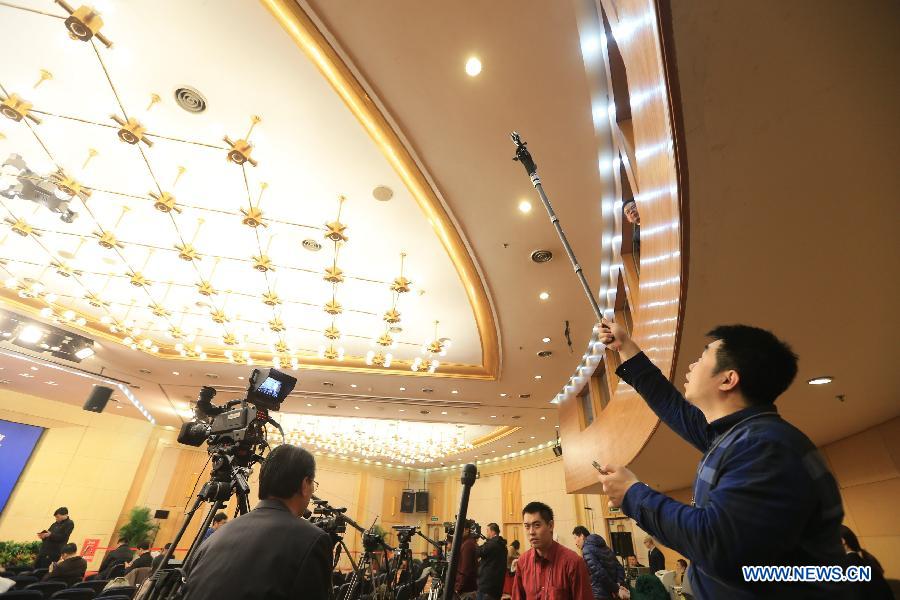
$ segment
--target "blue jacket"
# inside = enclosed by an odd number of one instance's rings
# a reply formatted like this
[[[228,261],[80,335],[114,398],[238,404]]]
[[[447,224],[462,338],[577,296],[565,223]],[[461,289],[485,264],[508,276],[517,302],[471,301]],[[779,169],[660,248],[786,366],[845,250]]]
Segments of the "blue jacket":
[[[656,539],[690,559],[689,580],[696,599],[711,599],[841,597],[852,592],[846,584],[808,583],[745,583],[741,566],[788,565],[844,565],[840,533],[843,511],[837,484],[812,442],[800,431],[780,418],[774,405],[749,407],[708,424],[702,412],[687,401],[642,352],[621,365],[616,373],[639,393],[658,417],[680,436],[704,454],[695,483],[693,505],[685,505],[640,483],[630,487],[622,503],[623,511]]]
[[[607,600],[617,591],[619,584],[624,582],[624,569],[615,556],[613,552],[606,544],[602,537],[596,534],[590,534],[585,539],[582,548],[582,555],[587,565],[591,578],[591,586],[595,600]]]

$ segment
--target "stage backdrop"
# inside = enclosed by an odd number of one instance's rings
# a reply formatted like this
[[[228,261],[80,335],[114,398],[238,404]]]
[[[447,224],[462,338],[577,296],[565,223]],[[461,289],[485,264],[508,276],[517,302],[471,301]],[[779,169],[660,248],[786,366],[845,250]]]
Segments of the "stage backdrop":
[[[0,420],[0,512],[1,514],[8,500],[44,429],[40,427]]]

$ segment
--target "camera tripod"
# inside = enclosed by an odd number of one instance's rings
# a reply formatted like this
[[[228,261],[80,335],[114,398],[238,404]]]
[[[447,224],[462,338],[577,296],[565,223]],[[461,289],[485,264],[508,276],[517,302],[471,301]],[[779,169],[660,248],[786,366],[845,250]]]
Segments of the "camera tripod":
[[[376,551],[380,550],[384,551],[386,572],[386,588],[389,593],[393,583],[390,563],[387,559],[387,552],[397,550],[390,546],[379,536],[367,530],[362,536],[364,552],[355,570],[348,589],[340,600],[356,600],[362,594],[366,573],[371,573],[372,559]],[[369,580],[373,589],[376,593],[374,576],[370,576]]]
[[[170,546],[166,551],[159,568],[147,579],[135,597],[135,600],[175,600],[181,597],[184,580],[184,569],[199,546],[216,513],[222,510],[234,492],[237,500],[236,515],[242,515],[249,512],[249,497],[250,489],[248,478],[253,464],[262,462],[263,458],[241,444],[235,446],[210,448],[212,459],[212,470],[210,478],[201,489]],[[174,552],[196,513],[204,503],[208,503],[209,507],[197,534],[193,540],[180,567],[166,569]]]

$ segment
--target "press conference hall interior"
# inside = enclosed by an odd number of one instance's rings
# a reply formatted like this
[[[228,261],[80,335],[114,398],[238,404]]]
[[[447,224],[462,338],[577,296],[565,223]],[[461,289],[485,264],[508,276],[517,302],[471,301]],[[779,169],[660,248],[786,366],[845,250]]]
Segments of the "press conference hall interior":
[[[379,0],[2,0],[0,12],[0,598],[151,600],[438,600],[836,598],[900,598],[900,389],[896,377],[900,172],[900,6],[893,0],[702,0]]]

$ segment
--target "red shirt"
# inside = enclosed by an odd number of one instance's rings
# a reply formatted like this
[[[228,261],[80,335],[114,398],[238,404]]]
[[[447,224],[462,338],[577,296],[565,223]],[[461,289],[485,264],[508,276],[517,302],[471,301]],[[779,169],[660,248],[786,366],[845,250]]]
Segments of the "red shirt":
[[[543,557],[539,556],[533,548],[522,554],[518,560],[512,593],[512,600],[594,600],[590,583],[590,576],[584,561],[578,554],[552,540],[550,547],[545,551]]]
[[[455,585],[455,592],[460,593],[475,591],[477,590],[477,565],[476,561],[477,551],[477,545],[473,537],[469,536],[461,543],[457,575]]]

